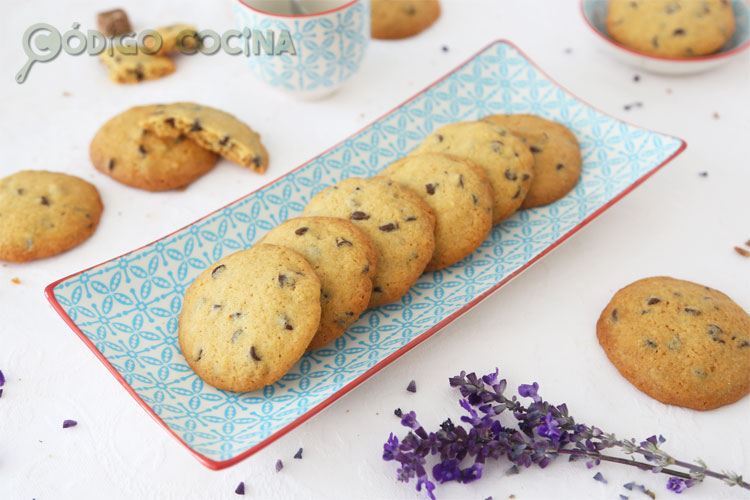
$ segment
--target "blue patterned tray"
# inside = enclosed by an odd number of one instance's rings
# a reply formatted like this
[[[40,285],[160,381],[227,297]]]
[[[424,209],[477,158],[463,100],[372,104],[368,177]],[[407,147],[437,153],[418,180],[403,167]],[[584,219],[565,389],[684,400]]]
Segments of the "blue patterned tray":
[[[635,187],[685,148],[684,141],[626,124],[597,111],[563,90],[507,41],[494,42],[444,78],[354,136],[264,188],[152,244],[49,285],[45,291],[54,308],[147,412],[187,447],[205,465],[216,470],[235,464],[299,425],[492,293]],[[580,140],[584,161],[581,180],[569,195],[550,206],[522,211],[495,227],[481,247],[462,262],[441,271],[425,274],[401,301],[368,311],[334,344],[305,355],[282,380],[259,391],[242,394],[219,391],[203,383],[188,367],[177,346],[177,320],[185,289],[202,270],[226,254],[251,246],[268,230],[285,219],[299,215],[307,201],[321,189],[349,176],[372,176],[417,145],[432,130],[444,124],[503,112],[535,113],[568,125]]]

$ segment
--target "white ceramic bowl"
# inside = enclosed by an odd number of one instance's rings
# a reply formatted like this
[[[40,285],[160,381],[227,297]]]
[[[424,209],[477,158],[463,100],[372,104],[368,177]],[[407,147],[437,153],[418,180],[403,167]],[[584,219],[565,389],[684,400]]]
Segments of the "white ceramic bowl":
[[[649,72],[673,75],[682,75],[702,72],[710,70],[731,60],[745,55],[750,44],[749,13],[750,9],[743,0],[732,0],[732,7],[735,13],[736,23],[735,33],[717,53],[705,56],[686,59],[655,56],[635,51],[619,44],[610,37],[606,29],[606,20],[608,0],[581,0],[580,5],[582,16],[592,32],[592,37],[601,48],[627,64]]]

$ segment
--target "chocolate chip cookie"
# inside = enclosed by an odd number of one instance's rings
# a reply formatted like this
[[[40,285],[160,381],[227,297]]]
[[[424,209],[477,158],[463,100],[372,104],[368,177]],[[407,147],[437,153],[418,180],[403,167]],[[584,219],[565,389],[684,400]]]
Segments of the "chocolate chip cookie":
[[[350,220],[370,238],[378,253],[377,269],[373,281],[373,288],[368,307],[373,307],[397,300],[402,297],[417,280],[433,256],[435,245],[434,235],[435,218],[430,208],[417,194],[393,181],[381,177],[369,178],[351,178],[343,180],[315,195],[304,210],[304,216],[317,216],[338,217]]]
[[[444,126],[427,136],[423,143],[410,153],[411,155],[431,152],[446,153],[467,159],[482,168],[489,179],[493,192],[493,225],[513,214],[521,205],[530,187],[533,175],[533,157],[528,148],[508,130],[492,123],[482,122],[460,122]]]
[[[152,113],[142,121],[143,127],[154,132],[161,137],[170,138],[185,136],[193,140],[199,145],[224,157],[242,166],[248,167],[259,173],[266,172],[269,160],[268,153],[260,140],[260,135],[234,116],[221,110],[193,103],[184,102],[157,106]]]
[[[622,375],[640,390],[663,403],[701,410],[707,410],[735,402],[750,392],[750,316],[726,295],[716,290],[694,283],[667,277],[653,277],[636,281],[617,292],[602,313],[597,324],[597,336],[608,357]]]
[[[148,54],[139,49],[134,55],[127,52],[131,48],[115,47],[111,50],[106,50],[100,54],[100,59],[108,69],[110,79],[115,82],[131,84],[164,77],[174,72],[175,68],[174,62],[168,57]]]
[[[27,170],[18,172],[0,180],[0,260],[22,262],[58,254],[81,243],[94,233],[98,224],[103,208],[99,193],[93,185],[77,177],[55,172]]]
[[[488,180],[482,169],[466,160],[439,153],[424,153],[403,158],[393,163],[379,174],[413,190],[430,206],[436,218],[435,235],[435,250],[426,270],[441,269],[457,262],[473,252],[481,243],[492,228],[492,211],[493,201],[491,188]]]
[[[317,349],[341,336],[366,308],[369,302],[372,288],[372,279],[375,275],[377,263],[377,253],[373,244],[367,236],[351,222],[345,219],[326,217],[301,217],[288,220],[271,230],[260,242],[291,248],[304,257],[311,265],[321,281],[321,312],[320,325],[308,349]]]
[[[528,146],[534,157],[533,171],[534,175],[529,191],[521,205],[522,209],[546,205],[564,197],[579,180],[582,164],[580,146],[574,134],[564,125],[531,114],[514,114],[510,115],[490,115],[481,120],[501,126],[509,130]]]
[[[179,318],[178,336],[180,348],[189,365],[197,375],[207,383],[222,390],[245,392],[273,383],[286,374],[302,355],[317,331],[321,312],[320,301],[321,288],[320,281],[311,266],[302,256],[290,249],[273,245],[261,244],[225,257],[202,272],[187,289]]]
[[[441,10],[438,0],[371,0],[371,37],[378,39],[399,39],[416,35],[434,23],[440,15]]]
[[[152,113],[157,107],[152,105],[132,108],[112,118],[100,128],[90,145],[90,158],[95,168],[103,173],[124,184],[150,191],[160,191],[184,187],[212,169],[219,156],[199,146],[185,136],[162,138],[141,126],[141,121]]]

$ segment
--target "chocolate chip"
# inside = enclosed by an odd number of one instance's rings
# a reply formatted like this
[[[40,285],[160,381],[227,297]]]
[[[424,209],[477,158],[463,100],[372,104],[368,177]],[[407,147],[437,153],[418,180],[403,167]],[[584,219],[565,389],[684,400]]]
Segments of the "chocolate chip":
[[[167,118],[163,121],[166,123],[171,127],[174,128],[175,126],[175,119],[172,117],[168,118]]]
[[[232,313],[230,316],[231,319],[235,320],[239,319],[242,315],[242,313],[240,312],[234,312],[236,313]]]
[[[352,220],[367,220],[371,217],[369,215],[363,212],[360,211],[356,211],[351,213],[350,218]]]
[[[222,305],[220,304],[214,304],[212,307],[213,310],[218,310],[222,308]]]
[[[108,170],[111,171],[114,169],[115,165],[115,159],[111,158],[108,163]]]
[[[651,297],[647,302],[648,305],[653,305],[657,304],[661,302],[661,299],[655,297]]]
[[[715,341],[719,343],[724,344],[725,342],[722,337],[724,334],[723,330],[717,325],[713,324],[709,324],[707,328],[707,332],[710,337]]]
[[[676,297],[682,297],[682,294],[678,292],[673,292],[673,295]]]
[[[530,145],[530,151],[535,154],[541,153],[542,151],[542,149],[541,149],[536,146],[532,145],[531,147]]]
[[[383,293],[383,291],[381,287],[377,286],[372,289],[372,291],[376,293]]]
[[[190,132],[199,132],[203,130],[199,119],[195,119],[190,128]]]
[[[41,205],[47,206],[51,205],[50,204],[48,200],[45,196],[41,196],[40,201]]]
[[[363,269],[362,274],[366,274],[368,273],[370,269],[370,265],[368,264],[366,264]]]
[[[650,339],[646,338],[645,340],[644,338],[644,344],[648,347],[654,349],[658,348],[657,347],[657,344]]]
[[[684,311],[685,313],[697,316],[701,314],[702,314],[700,310],[698,310],[691,308],[684,308]]]
[[[137,67],[134,72],[135,72],[136,78],[139,82],[143,80],[145,76],[141,68],[139,67]]]
[[[262,159],[260,156],[256,156],[252,159],[252,163],[257,167],[260,167],[262,163]]]
[[[435,194],[435,189],[436,185],[434,184],[429,183],[425,185],[425,188],[428,194],[433,195]]]
[[[617,322],[618,320],[618,309],[616,308],[614,309],[613,309],[611,314],[611,318],[613,322]]]
[[[707,373],[701,369],[697,368],[693,368],[693,373],[697,376],[701,378],[707,378]]]
[[[444,137],[440,134],[436,134],[436,136],[435,136],[438,141],[438,142],[442,142],[444,139]]]
[[[462,188],[464,187],[463,178],[462,174],[459,175],[459,180],[458,185]]]
[[[202,357],[203,349],[200,349],[198,355],[196,359],[196,361],[200,361]]]
[[[249,349],[249,354],[252,359],[256,361],[261,361],[261,359],[258,355],[256,351],[254,346],[251,346],[250,351]]]
[[[404,12],[408,15],[414,15],[416,12],[415,6],[408,4],[403,7]]]
[[[390,232],[398,229],[398,225],[395,223],[389,223],[379,227],[380,230],[386,232]]]
[[[474,205],[477,205],[478,201],[478,197],[474,194],[472,192],[472,197]]]
[[[511,169],[506,169],[505,174],[504,174],[507,179],[513,181],[517,180],[517,174]]]
[[[278,281],[279,286],[283,287],[286,286],[293,286],[297,282],[293,278],[289,278],[287,275],[283,274],[279,274],[277,279]]]
[[[654,36],[652,39],[651,43],[653,47],[658,48],[659,46],[658,36]]]
[[[211,277],[214,278],[218,278],[216,277],[224,271],[225,271],[226,267],[225,265],[218,265],[211,273]]]
[[[231,342],[233,343],[237,342],[236,341],[239,337],[241,335],[245,332],[244,331],[243,329],[238,329],[232,334],[231,338]]]
[[[520,185],[517,189],[516,193],[512,196],[512,199],[516,199],[520,196],[521,190]]]
[[[746,341],[748,340],[743,340],[738,344],[738,348],[744,348],[750,346],[750,342]]]
[[[352,242],[349,241],[344,238],[340,237],[337,237],[336,240],[336,246],[339,247],[347,245],[349,246],[353,246]]]
[[[418,219],[414,216],[409,216],[405,219],[405,223],[406,222],[416,221]]]
[[[680,36],[685,35],[685,30],[681,28],[680,28],[673,30],[673,36]]]
[[[285,321],[284,328],[287,330],[292,330],[294,329],[292,325],[287,321]]]
[[[143,145],[139,145],[138,150],[140,154],[144,156],[147,154],[147,150],[146,149]]]
[[[531,177],[531,175],[527,173],[524,173],[522,176],[522,181],[526,181],[530,179]]]
[[[16,190],[17,195],[22,195],[24,193],[24,189],[20,188]]]
[[[229,142],[230,138],[229,134],[228,136],[227,134],[224,138],[219,141],[219,145],[224,146]]]
[[[557,171],[558,170],[562,170],[564,168],[564,164],[560,163],[559,162],[556,166]]]
[[[305,234],[309,229],[308,227],[301,227],[295,230],[295,234],[300,236]]]

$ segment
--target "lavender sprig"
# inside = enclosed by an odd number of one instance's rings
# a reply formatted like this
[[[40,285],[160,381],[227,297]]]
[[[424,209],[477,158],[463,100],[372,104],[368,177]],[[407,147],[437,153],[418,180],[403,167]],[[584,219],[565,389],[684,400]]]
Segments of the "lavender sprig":
[[[481,478],[485,463],[489,460],[508,459],[513,465],[510,469],[517,472],[520,467],[529,467],[534,464],[543,468],[561,455],[568,455],[570,461],[585,459],[588,469],[604,461],[622,464],[671,476],[666,488],[678,493],[710,477],[722,480],[727,484],[750,490],[750,485],[739,475],[732,472],[714,472],[701,459],[694,464],[675,459],[659,447],[666,441],[662,436],[652,436],[643,441],[617,439],[614,434],[606,433],[597,427],[576,423],[565,404],[555,406],[545,401],[538,395],[538,383],[519,385],[518,392],[521,397],[532,399],[528,405],[522,404],[515,395],[508,399],[503,393],[507,387],[506,379],[499,380],[497,371],[482,377],[464,372],[449,379],[451,387],[456,387],[462,396],[459,403],[466,413],[460,420],[467,425],[455,424],[448,418],[436,432],[427,432],[419,423],[414,412],[397,412],[403,425],[411,430],[401,441],[392,433],[384,445],[383,459],[387,461],[395,460],[401,465],[397,470],[399,480],[405,482],[416,479],[418,492],[424,487],[429,498],[435,500],[435,482],[444,483],[450,481],[467,483]],[[439,462],[431,468],[432,480],[427,471],[427,455],[438,455]],[[515,425],[504,426],[499,416],[504,413],[512,415]],[[601,452],[607,449],[618,450],[631,458],[606,455]],[[637,461],[634,456],[641,456],[645,461]]]

